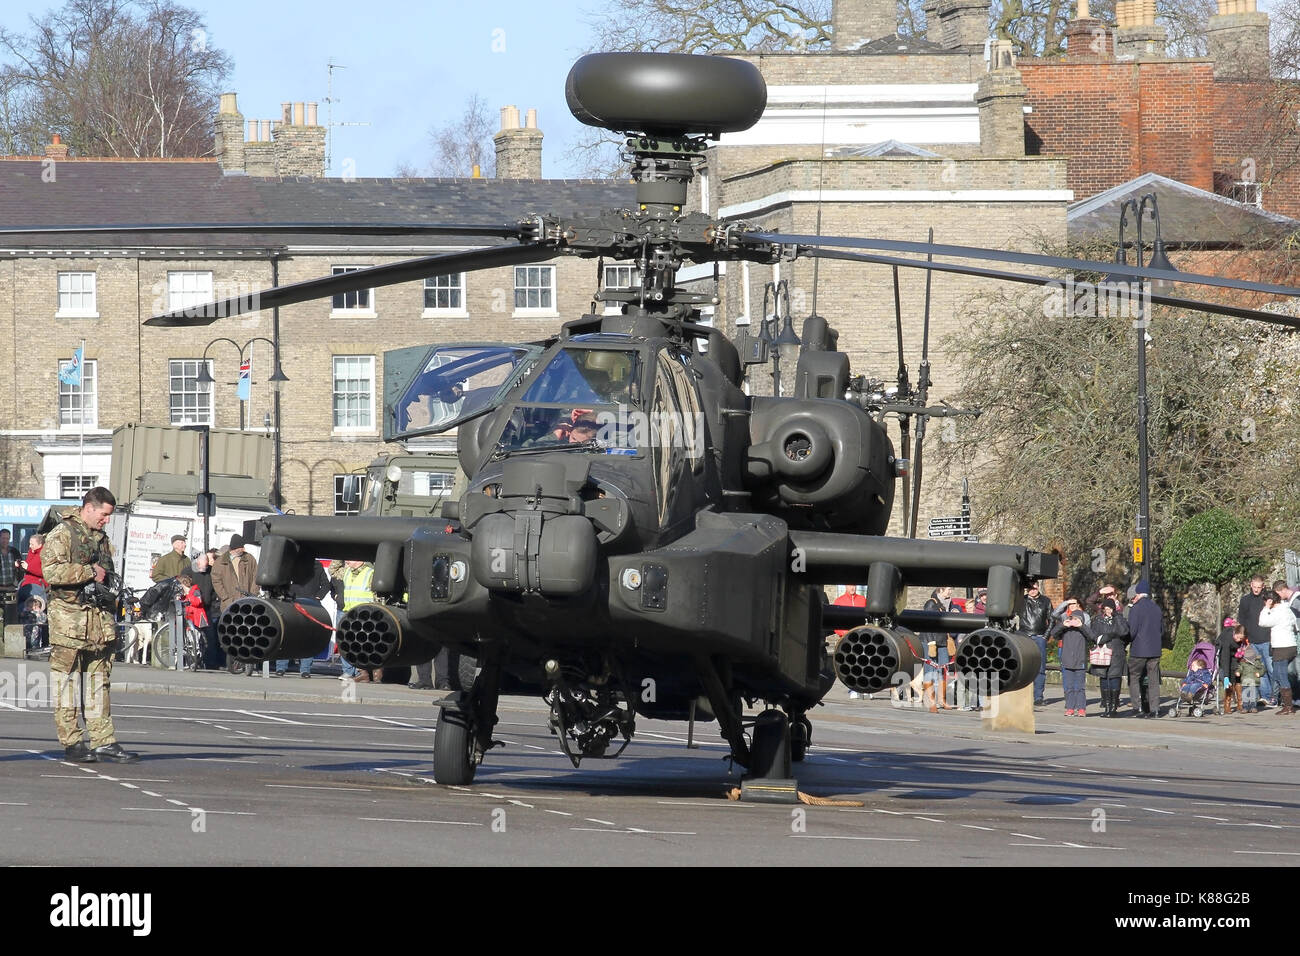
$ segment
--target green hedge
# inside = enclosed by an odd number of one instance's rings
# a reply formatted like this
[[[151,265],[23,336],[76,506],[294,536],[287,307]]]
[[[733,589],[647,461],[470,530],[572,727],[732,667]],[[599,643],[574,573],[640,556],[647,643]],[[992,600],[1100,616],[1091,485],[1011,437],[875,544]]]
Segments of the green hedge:
[[[1179,671],[1185,671],[1190,654],[1195,644],[1194,631],[1189,621],[1184,618],[1178,624],[1173,649],[1162,651],[1161,666],[1162,670]]]

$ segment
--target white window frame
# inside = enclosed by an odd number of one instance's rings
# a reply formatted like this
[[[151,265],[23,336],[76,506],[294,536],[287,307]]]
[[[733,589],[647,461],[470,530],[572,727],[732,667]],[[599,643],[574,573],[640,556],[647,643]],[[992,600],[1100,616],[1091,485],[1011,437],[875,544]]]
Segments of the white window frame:
[[[368,476],[353,474],[334,474],[334,487],[333,512],[334,516],[350,516],[360,514],[366,499]],[[358,495],[356,509],[348,509],[343,505],[344,483],[347,478],[358,478]]]
[[[191,309],[204,305],[214,300],[213,272],[209,270],[179,270],[167,272],[168,304],[168,311]]]
[[[640,282],[639,269],[636,265],[628,263],[608,263],[603,266],[601,281],[602,289],[626,291],[640,288]],[[621,273],[626,270],[629,277],[629,284],[611,284],[608,280],[610,273],[615,270]],[[605,315],[620,314],[622,307],[622,303],[605,301],[603,311]]]
[[[201,363],[206,368],[210,377],[213,373],[213,360],[194,358],[169,359],[168,373],[169,422],[173,425],[197,424],[215,425],[214,391],[212,383],[201,383],[197,381],[198,368]],[[196,405],[197,417],[191,420],[183,416],[177,417],[173,399],[176,394],[206,396],[206,408]],[[194,375],[186,375],[184,367],[178,376],[173,367],[178,363],[190,363],[194,365]],[[191,378],[195,379],[195,389],[191,391],[182,388],[178,393],[176,383],[178,379],[183,383]]]
[[[97,475],[72,474],[63,473],[59,474],[59,483],[60,499],[81,499],[86,492],[97,485],[99,480]],[[75,488],[70,489],[70,483],[75,483]]]
[[[374,355],[346,355],[338,354],[331,357],[331,420],[333,432],[337,434],[364,434],[375,433],[377,429],[377,420],[375,403],[376,387],[376,363]],[[369,424],[338,424],[338,415],[336,405],[339,394],[339,362],[350,362],[355,360],[365,360],[364,364],[368,364],[368,408]],[[342,394],[361,396],[365,393],[360,390],[349,390]]]
[[[1235,181],[1231,198],[1238,202],[1262,210],[1262,193],[1263,187],[1261,182],[1251,180]]]
[[[56,318],[100,318],[97,308],[97,273],[93,271],[69,271],[58,271],[56,281],[56,295],[57,303]],[[73,284],[80,284],[81,288],[73,290]],[[81,306],[72,304],[77,301],[80,296]],[[89,279],[89,289],[84,288]],[[88,294],[90,304],[85,303]]]
[[[58,388],[58,420],[60,429],[78,431],[84,429],[98,429],[98,410],[97,406],[98,388],[97,359],[82,359],[82,386],[68,385],[55,375]],[[65,395],[71,397],[80,396],[84,402],[82,410],[83,423],[64,420],[63,399]],[[60,368],[72,362],[72,355],[58,360],[57,367]],[[88,378],[92,380],[92,386],[87,392],[84,388]]]
[[[331,308],[330,317],[357,318],[377,318],[375,290],[372,286],[368,290],[356,290],[352,293],[338,293],[334,295],[359,294],[364,291],[368,297],[369,305],[365,307],[339,308],[334,306],[334,299],[331,295]],[[367,265],[333,265],[331,269],[331,275],[340,275],[371,267]]]
[[[513,317],[555,317],[559,316],[558,305],[558,295],[556,287],[556,267],[552,265],[529,265],[514,267],[513,301],[517,303],[518,295],[521,290],[519,283],[519,272],[534,269],[545,270],[549,276],[549,285],[538,285],[538,289],[549,289],[551,300],[550,306],[533,307],[514,305]],[[526,292],[530,287],[526,285],[521,288]]]
[[[422,314],[422,318],[468,318],[466,291],[465,273],[461,272],[442,276],[426,278],[423,285],[424,304]],[[427,299],[429,292],[452,291],[459,291],[460,305],[456,307],[429,307]],[[449,286],[436,286],[431,283],[447,279],[455,279],[457,284]]]

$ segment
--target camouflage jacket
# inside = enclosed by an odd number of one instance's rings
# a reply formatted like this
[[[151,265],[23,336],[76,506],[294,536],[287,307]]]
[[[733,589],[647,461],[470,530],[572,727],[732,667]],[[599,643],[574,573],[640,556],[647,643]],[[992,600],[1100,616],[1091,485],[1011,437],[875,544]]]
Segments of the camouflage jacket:
[[[55,646],[76,647],[107,644],[116,638],[115,623],[111,613],[77,604],[77,591],[94,577],[93,565],[97,563],[112,573],[114,568],[112,550],[105,533],[88,528],[77,511],[62,520],[47,536],[42,552],[43,574],[50,585],[49,623],[51,644]]]

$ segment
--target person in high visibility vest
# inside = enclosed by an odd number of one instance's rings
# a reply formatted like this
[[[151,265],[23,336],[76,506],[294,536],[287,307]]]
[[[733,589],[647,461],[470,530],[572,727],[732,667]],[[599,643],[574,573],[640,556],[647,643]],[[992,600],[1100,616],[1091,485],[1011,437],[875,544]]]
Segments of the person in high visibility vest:
[[[338,577],[342,588],[342,601],[340,615],[359,605],[372,602],[374,598],[372,583],[374,569],[371,564],[362,561],[350,560],[344,562],[344,567]],[[382,678],[382,669],[377,669],[372,672],[358,669],[345,659],[341,659],[344,679],[353,679],[359,682],[379,682]]]

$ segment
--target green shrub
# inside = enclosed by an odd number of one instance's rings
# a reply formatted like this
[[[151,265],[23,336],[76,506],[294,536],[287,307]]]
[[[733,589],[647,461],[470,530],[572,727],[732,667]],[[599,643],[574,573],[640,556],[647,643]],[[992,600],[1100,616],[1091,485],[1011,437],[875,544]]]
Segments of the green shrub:
[[[1162,651],[1160,666],[1162,670],[1185,672],[1190,654],[1196,643],[1192,626],[1188,620],[1182,619],[1178,625],[1175,636],[1174,648]]]

